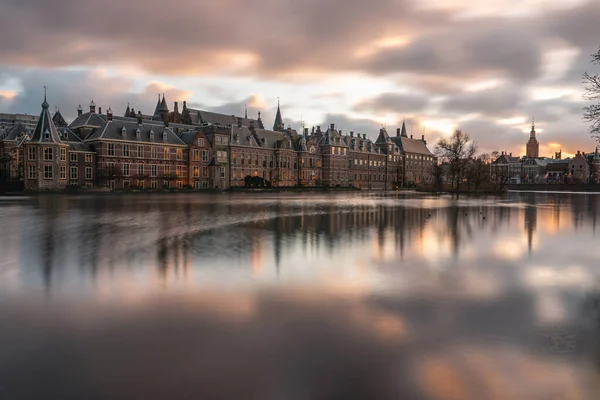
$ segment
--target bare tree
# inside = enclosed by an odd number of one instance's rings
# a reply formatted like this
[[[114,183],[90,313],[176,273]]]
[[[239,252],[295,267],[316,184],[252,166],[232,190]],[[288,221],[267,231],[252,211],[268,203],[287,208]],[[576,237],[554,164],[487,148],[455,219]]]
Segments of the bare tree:
[[[591,124],[590,129],[592,136],[598,140],[600,140],[600,103],[595,103],[583,108],[583,119]],[[583,97],[585,100],[596,101],[600,99],[600,74],[590,75],[587,71],[583,75],[583,82],[585,85],[585,91]],[[592,54],[592,63],[595,64],[600,65],[600,48],[597,53]]]
[[[437,191],[442,191],[443,189],[444,177],[444,169],[442,165],[438,163],[434,163],[431,168],[430,171],[431,177]]]
[[[435,152],[440,160],[449,164],[449,172],[452,186],[459,190],[461,181],[465,174],[467,166],[474,156],[477,150],[477,144],[471,140],[470,136],[460,130],[456,130],[450,138],[442,138],[436,145]]]

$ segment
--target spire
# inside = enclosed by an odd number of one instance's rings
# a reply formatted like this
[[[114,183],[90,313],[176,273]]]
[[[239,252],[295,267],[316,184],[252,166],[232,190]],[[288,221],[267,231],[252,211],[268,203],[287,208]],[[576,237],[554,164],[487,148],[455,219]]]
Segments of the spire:
[[[401,131],[401,136],[404,137],[408,137],[406,130],[405,121],[404,119],[403,121]]]
[[[161,106],[161,101],[160,94],[158,94],[158,99],[154,112],[153,116],[158,116],[159,114],[159,110]]]
[[[42,104],[42,110],[31,140],[31,142],[56,143],[62,144],[63,143],[60,137],[60,135],[50,115],[49,109],[49,105],[46,99],[46,89],[44,86],[44,100]]]
[[[162,101],[160,102],[159,111],[160,113],[160,111],[164,112],[164,111],[168,112],[169,110],[165,97],[164,92],[163,94]]]
[[[248,118],[247,109],[247,104],[245,104],[245,118],[247,119]]]
[[[273,128],[274,131],[282,131],[284,130],[284,126],[281,114],[280,108],[279,97],[278,99],[278,103],[276,116]]]
[[[594,156],[594,160],[596,160],[600,159],[599,150],[598,152],[598,147],[597,145],[595,151]]]
[[[532,123],[530,135],[530,139],[534,139],[536,138],[535,125],[534,119],[532,119]]]
[[[125,117],[130,117],[130,113],[131,113],[129,102],[128,101],[126,110],[124,116]]]

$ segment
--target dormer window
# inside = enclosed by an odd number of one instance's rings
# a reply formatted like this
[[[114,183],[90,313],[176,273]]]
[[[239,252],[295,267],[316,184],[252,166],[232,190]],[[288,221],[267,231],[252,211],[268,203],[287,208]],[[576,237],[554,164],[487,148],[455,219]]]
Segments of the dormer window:
[[[139,139],[141,138],[141,132],[139,128],[137,129],[136,130],[136,138]]]
[[[127,133],[127,131],[124,125],[121,130],[121,133],[122,137],[125,137]]]
[[[45,140],[49,140],[50,138],[50,133],[47,129],[44,133],[44,138]]]
[[[167,141],[167,133],[165,132],[164,131],[162,135],[163,141],[164,142],[166,143]]]
[[[150,141],[154,141],[155,135],[154,131],[152,129],[149,134],[150,138]]]

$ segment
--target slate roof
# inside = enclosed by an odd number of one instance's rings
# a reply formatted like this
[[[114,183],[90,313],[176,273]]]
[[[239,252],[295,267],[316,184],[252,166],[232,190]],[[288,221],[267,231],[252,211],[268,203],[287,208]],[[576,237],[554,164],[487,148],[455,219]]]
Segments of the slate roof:
[[[273,130],[276,131],[280,131],[284,129],[284,125],[280,109],[279,102],[278,104],[275,121],[274,122]]]
[[[385,128],[381,128],[377,139],[375,143],[379,144],[380,143],[390,143],[391,141],[390,137]]]
[[[399,149],[405,153],[417,154],[429,156],[433,156],[433,155],[426,145],[425,142],[419,139],[412,139],[405,136],[404,136],[390,138],[399,148]]]
[[[89,127],[93,128],[102,126],[107,120],[100,114],[89,112],[88,113],[84,113],[78,116],[74,121],[69,124],[69,128],[73,129],[83,127]]]
[[[255,147],[259,147],[269,149],[276,149],[286,147],[283,143],[285,140],[290,149],[295,149],[294,143],[291,137],[287,134],[283,132],[279,132],[262,129],[255,129],[253,133],[249,128],[245,126],[240,127],[236,126],[231,127],[231,136],[230,140],[232,145]]]
[[[30,134],[29,133],[25,126],[19,123],[17,123],[11,128],[6,131],[2,140],[12,140],[14,141],[18,140],[26,135]]]
[[[339,131],[332,126],[330,126],[322,135],[319,141],[319,145],[334,145],[338,146],[347,147],[348,146]]]
[[[343,138],[350,151],[359,152],[379,153],[381,152],[378,146],[374,146],[376,145],[370,139],[366,139],[362,136],[344,136]]]
[[[129,141],[136,141],[142,143],[163,143],[175,145],[186,145],[177,135],[174,131],[172,126],[166,127],[164,125],[149,123],[149,121],[145,121],[139,126],[136,120],[130,121],[116,121],[108,121],[102,126],[95,129],[84,141],[89,141],[99,139],[107,139]]]
[[[60,110],[56,110],[56,111],[52,119],[56,127],[65,127],[68,125],[66,121],[60,112]]]
[[[520,163],[521,161],[519,157],[513,157],[508,154],[502,154],[492,163],[495,164],[513,164]]]
[[[60,137],[60,135],[50,115],[49,109],[49,105],[47,102],[45,96],[42,106],[42,110],[38,122],[31,138],[30,142],[47,143],[56,143],[61,144],[63,143]]]
[[[191,118],[193,124],[200,124],[207,123],[215,125],[228,126],[237,126],[239,117],[242,121],[242,126],[249,127],[252,123],[257,128],[263,129],[262,121],[249,118],[241,117],[202,110],[187,108],[190,114]]]

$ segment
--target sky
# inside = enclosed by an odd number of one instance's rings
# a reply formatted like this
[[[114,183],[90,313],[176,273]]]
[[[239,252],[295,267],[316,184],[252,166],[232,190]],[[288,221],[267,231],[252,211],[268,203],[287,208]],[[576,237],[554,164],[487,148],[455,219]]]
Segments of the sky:
[[[74,119],[78,103],[86,109],[92,100],[105,111],[110,106],[115,114],[123,114],[127,104],[145,113],[153,112],[158,93],[165,93],[171,109],[174,101],[187,101],[189,106],[242,116],[246,104],[251,118],[260,111],[266,126],[272,126],[279,97],[285,124],[294,128],[335,125],[344,132],[356,131],[375,139],[382,126],[392,135],[405,119],[408,133],[420,138],[424,134],[429,146],[456,129],[462,129],[478,143],[480,152],[505,151],[523,156],[533,118],[536,124],[541,156],[551,156],[561,148],[564,155],[593,150],[597,143],[590,137],[588,125],[582,119],[582,72],[599,73],[600,67],[591,64],[591,56],[600,46],[600,6],[596,0],[488,0],[482,3],[465,0],[300,0],[217,0],[109,0],[89,2],[70,0],[1,0],[0,45],[0,112],[39,113],[45,85],[52,110],[58,106],[67,120]]]

